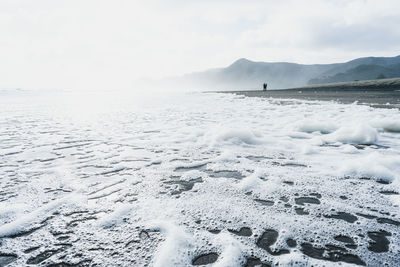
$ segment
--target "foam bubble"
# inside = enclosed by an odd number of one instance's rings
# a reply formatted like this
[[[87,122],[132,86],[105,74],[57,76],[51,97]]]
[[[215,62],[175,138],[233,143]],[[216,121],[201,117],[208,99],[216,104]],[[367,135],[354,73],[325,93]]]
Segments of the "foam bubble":
[[[311,133],[314,132],[319,132],[323,134],[327,134],[332,132],[336,130],[338,128],[336,124],[332,122],[326,121],[320,121],[304,120],[297,125],[297,130],[301,132]]]
[[[74,193],[72,193],[65,197],[55,200],[19,217],[19,218],[9,223],[0,226],[0,237],[4,237],[13,235],[18,234],[29,229],[42,220],[51,212],[55,210],[63,205],[68,203],[71,204],[80,204],[85,199],[82,195],[78,195]]]
[[[389,118],[375,119],[370,122],[373,127],[382,129],[383,130],[389,132],[400,132],[400,118],[398,117],[396,118]]]
[[[218,259],[218,261],[212,266],[217,267],[222,267],[229,266],[236,267],[242,266],[243,260],[244,262],[244,256],[242,252],[242,244],[231,235],[227,233],[221,233],[217,235],[218,242],[220,242],[223,248],[222,252]]]
[[[344,163],[340,171],[344,175],[349,176],[362,177],[373,178],[378,180],[382,180],[390,182],[400,178],[400,159],[396,156],[383,155],[382,153],[375,152],[368,155],[364,155],[358,156]]]
[[[159,230],[165,235],[165,239],[159,247],[153,260],[153,265],[158,267],[159,266],[177,266],[190,265],[190,259],[186,252],[191,246],[191,238],[189,234],[185,232],[182,228],[171,222],[165,221],[153,221],[149,223],[149,227],[153,229]]]
[[[262,142],[262,138],[261,134],[251,130],[245,129],[238,129],[232,128],[230,129],[219,129],[215,135],[213,142],[215,144],[220,144],[221,142],[225,143],[238,144],[255,145],[263,143]]]
[[[121,204],[117,206],[116,206],[114,211],[101,217],[97,222],[98,225],[104,228],[108,228],[112,226],[114,226],[122,222],[124,217],[128,216],[130,212],[131,212],[133,208],[132,204]]]
[[[340,128],[334,132],[328,135],[323,138],[326,142],[337,142],[353,144],[375,144],[378,140],[378,134],[376,130],[370,126],[366,124],[359,124],[354,126],[345,126]]]

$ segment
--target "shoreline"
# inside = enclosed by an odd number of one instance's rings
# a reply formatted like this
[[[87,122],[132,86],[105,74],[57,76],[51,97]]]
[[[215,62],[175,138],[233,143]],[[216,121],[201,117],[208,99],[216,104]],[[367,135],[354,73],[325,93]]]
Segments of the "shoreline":
[[[391,78],[389,79],[363,80],[359,81],[340,82],[334,83],[320,84],[316,84],[304,86],[293,88],[283,89],[286,90],[301,90],[305,91],[312,90],[330,90],[337,91],[335,90],[348,91],[360,90],[367,91],[391,91],[400,90],[400,78]],[[270,91],[276,91],[275,89]]]
[[[238,91],[220,91],[217,93],[232,93],[249,97],[265,97],[308,100],[335,101],[345,104],[349,104],[355,102],[377,108],[395,108],[400,109],[400,78],[395,78],[393,79],[371,80],[335,83],[315,85],[278,90],[270,90],[264,91],[260,90]]]

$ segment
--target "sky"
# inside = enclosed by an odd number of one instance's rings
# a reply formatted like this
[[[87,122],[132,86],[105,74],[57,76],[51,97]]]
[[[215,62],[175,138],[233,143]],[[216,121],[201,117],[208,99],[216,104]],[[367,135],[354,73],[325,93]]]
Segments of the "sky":
[[[225,67],[241,57],[256,61],[283,61],[309,64],[341,62],[364,56],[400,56],[400,0],[286,0],[282,1],[254,0],[241,1],[237,0],[159,0],[0,0],[0,88],[53,89],[76,89],[117,88],[126,89],[135,88],[136,81],[144,79],[156,79],[218,67]]]

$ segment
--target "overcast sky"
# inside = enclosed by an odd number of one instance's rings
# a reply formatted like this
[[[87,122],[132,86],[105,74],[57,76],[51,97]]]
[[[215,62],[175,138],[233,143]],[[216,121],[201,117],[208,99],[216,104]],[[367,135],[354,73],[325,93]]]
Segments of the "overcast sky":
[[[394,56],[400,54],[400,0],[319,0],[277,1],[201,0],[197,1],[183,0],[44,0],[0,0],[0,87],[80,89],[87,88],[131,88],[135,80],[145,77],[156,78],[225,66],[242,57],[257,61],[286,61],[302,63],[328,63],[345,61],[364,56]]]

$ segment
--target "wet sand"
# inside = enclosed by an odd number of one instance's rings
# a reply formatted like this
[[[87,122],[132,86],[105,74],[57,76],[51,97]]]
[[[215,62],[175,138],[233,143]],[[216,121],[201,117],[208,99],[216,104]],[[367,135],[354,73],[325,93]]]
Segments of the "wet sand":
[[[380,90],[376,89],[374,90],[368,89],[364,90],[360,89],[334,90],[328,90],[321,88],[315,88],[311,89],[298,89],[276,90],[271,90],[263,91],[259,90],[255,91],[230,91],[224,93],[233,93],[238,95],[242,95],[250,97],[258,97],[290,99],[316,100],[329,101],[335,101],[346,104],[357,102],[359,104],[364,104],[379,108],[400,108],[400,90]]]
[[[333,83],[312,85],[300,87],[281,90],[270,90],[264,91],[260,90],[242,91],[231,91],[228,93],[233,93],[250,97],[267,97],[289,99],[320,100],[325,101],[335,101],[346,104],[357,102],[358,103],[380,108],[400,108],[400,78],[390,78],[392,79],[369,80]]]

